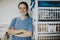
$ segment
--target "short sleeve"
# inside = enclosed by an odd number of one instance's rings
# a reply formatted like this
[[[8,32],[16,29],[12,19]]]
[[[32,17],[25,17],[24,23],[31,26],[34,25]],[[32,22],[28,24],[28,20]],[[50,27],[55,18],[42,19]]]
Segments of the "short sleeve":
[[[11,21],[10,28],[13,27],[13,29],[16,21],[16,18],[15,18]]]
[[[33,32],[33,23],[31,18],[29,21],[29,24],[28,31]]]

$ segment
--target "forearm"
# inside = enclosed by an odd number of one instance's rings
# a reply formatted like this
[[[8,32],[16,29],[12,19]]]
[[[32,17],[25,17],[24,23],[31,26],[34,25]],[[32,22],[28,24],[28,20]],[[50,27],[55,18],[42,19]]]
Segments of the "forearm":
[[[27,32],[23,35],[28,36],[26,37],[32,36],[32,32]]]
[[[30,32],[26,30],[19,30],[9,29],[8,32],[9,33],[7,34],[14,35],[21,37],[25,37],[32,36],[32,32]],[[19,34],[18,33],[22,32],[23,32],[23,34]],[[18,35],[16,35],[17,33]]]
[[[9,29],[8,32],[8,34],[13,35],[18,34],[16,33],[24,32],[24,30],[15,30]]]
[[[32,37],[32,32],[27,32],[25,33],[16,35],[16,36],[21,37]]]

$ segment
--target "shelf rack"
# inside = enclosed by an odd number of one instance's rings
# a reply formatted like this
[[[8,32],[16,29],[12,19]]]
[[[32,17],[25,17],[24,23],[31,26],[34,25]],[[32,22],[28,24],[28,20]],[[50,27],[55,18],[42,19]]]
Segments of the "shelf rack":
[[[35,40],[60,40],[60,7],[38,7],[38,1],[41,1],[39,0],[35,0],[35,6],[32,11],[33,12],[32,16],[33,14],[33,20],[34,30]]]

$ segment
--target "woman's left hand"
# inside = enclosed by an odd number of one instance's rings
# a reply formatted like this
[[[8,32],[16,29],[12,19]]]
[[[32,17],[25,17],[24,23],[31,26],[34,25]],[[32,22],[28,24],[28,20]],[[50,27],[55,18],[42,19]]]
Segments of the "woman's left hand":
[[[14,36],[23,37],[27,37],[32,36],[32,32],[27,32],[25,33],[16,35]]]

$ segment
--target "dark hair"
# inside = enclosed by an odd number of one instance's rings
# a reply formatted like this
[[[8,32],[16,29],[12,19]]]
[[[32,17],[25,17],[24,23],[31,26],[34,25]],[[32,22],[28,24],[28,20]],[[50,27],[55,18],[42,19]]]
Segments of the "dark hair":
[[[27,3],[23,1],[24,2],[20,2],[18,5],[18,9],[20,5],[20,4],[24,4],[26,7],[28,12],[28,4]],[[26,15],[27,16],[29,17],[29,14],[27,12]]]

